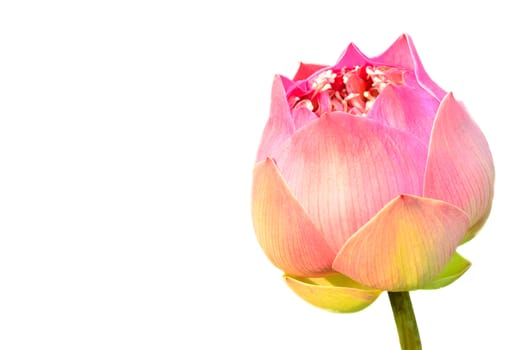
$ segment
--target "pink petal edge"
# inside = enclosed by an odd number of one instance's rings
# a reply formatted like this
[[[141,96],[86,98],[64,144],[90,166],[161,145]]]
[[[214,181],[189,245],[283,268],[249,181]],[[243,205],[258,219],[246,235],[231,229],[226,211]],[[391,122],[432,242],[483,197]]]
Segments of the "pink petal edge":
[[[324,68],[329,67],[325,65],[313,64],[309,64],[301,62],[300,63],[298,69],[293,79],[293,81],[297,81],[306,79],[316,72]]]
[[[270,115],[263,132],[258,152],[256,162],[261,161],[268,157],[274,157],[277,151],[280,147],[293,133],[295,129],[290,110],[283,85],[283,79],[279,76],[275,76],[272,87],[272,91],[270,111]]]
[[[334,67],[336,69],[340,69],[344,67],[352,67],[364,65],[366,63],[370,62],[369,58],[362,53],[358,47],[355,44],[351,43],[342,54]]]
[[[424,183],[424,196],[443,200],[459,207],[471,217],[471,228],[465,240],[472,238],[488,216],[492,206],[494,179],[495,175],[492,156],[487,142],[482,132],[472,119],[463,105],[455,100],[452,93],[448,93],[440,105],[432,131]]]
[[[407,34],[403,34],[383,53],[377,57],[373,57],[372,60],[390,66],[400,66],[415,72],[418,82],[421,83],[422,87],[428,91],[440,101],[445,95],[445,91],[436,84],[429,76],[426,72],[420,59],[411,37]]]

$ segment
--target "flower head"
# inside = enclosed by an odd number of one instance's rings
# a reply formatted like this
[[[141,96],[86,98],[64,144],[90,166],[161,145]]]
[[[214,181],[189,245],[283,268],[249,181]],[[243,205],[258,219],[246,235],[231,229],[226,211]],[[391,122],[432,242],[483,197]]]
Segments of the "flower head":
[[[494,169],[491,154],[485,138],[462,104],[431,80],[424,69],[409,36],[403,35],[381,55],[368,59],[352,43],[334,66],[302,64],[293,79],[277,76],[273,84],[270,116],[262,136],[254,171],[252,202],[253,221],[258,240],[269,259],[284,272],[288,285],[303,298],[315,305],[337,311],[355,311],[367,306],[384,290],[401,291],[445,286],[455,280],[469,268],[470,263],[455,252],[457,246],[473,237],[489,215],[493,195]]]

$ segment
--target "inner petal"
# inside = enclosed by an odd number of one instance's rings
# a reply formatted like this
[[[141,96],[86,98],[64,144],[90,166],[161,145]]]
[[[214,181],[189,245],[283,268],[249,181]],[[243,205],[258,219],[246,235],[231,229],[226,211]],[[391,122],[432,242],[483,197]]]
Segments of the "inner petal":
[[[302,94],[291,92],[288,98],[288,102],[292,110],[300,108],[306,108],[320,116],[328,112],[339,111],[351,114],[355,116],[366,116],[378,95],[389,85],[403,85],[403,78],[404,70],[395,67],[383,66],[362,65],[351,68],[345,67],[339,69],[331,68],[322,72],[308,80],[309,86],[312,88],[307,92]]]

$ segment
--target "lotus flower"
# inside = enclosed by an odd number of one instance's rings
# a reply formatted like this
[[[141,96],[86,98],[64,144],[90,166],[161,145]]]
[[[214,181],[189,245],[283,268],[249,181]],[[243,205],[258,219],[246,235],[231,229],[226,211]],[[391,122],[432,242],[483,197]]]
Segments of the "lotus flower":
[[[433,82],[424,69],[410,37],[404,34],[381,55],[369,59],[351,43],[334,66],[301,64],[293,80],[277,75],[273,83],[270,116],[263,133],[254,169],[252,195],[252,217],[257,238],[264,252],[274,265],[283,271],[286,282],[299,296],[318,307],[339,312],[357,312],[372,303],[382,291],[402,291],[437,288],[450,284],[469,268],[470,262],[456,252],[458,246],[474,237],[489,215],[493,198],[494,164],[486,139],[463,105]]]

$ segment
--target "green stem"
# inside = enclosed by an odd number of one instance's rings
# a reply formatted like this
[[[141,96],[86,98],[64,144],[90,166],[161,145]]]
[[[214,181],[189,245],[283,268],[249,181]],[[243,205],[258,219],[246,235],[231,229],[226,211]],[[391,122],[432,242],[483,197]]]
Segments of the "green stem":
[[[400,344],[402,350],[421,350],[422,348],[417,324],[413,309],[411,300],[408,292],[388,292],[389,297],[393,313],[399,336]]]

